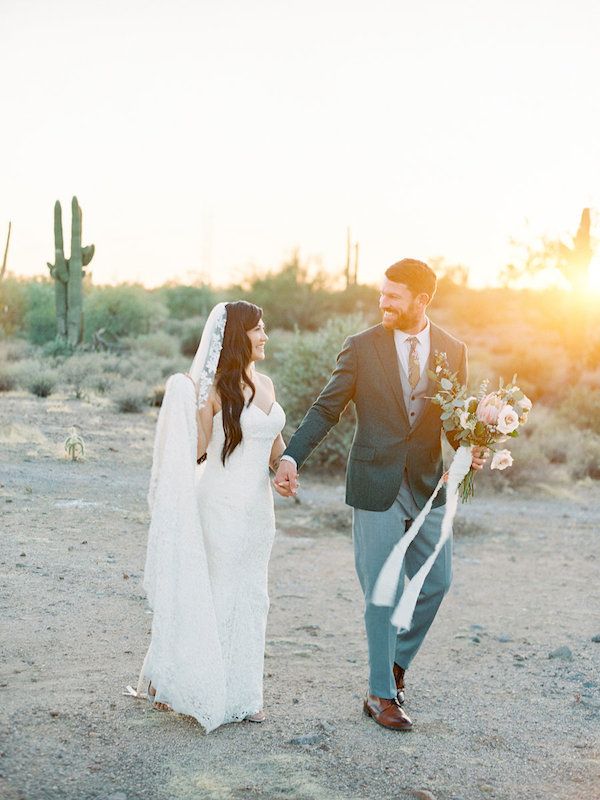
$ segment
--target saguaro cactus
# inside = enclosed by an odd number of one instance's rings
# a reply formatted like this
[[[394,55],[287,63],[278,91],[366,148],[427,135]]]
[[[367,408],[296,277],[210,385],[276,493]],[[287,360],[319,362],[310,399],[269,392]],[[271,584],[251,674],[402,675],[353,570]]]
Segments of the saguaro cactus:
[[[3,261],[0,270],[0,281],[3,279],[6,272],[8,252],[9,244],[10,240],[12,223],[9,221],[8,227],[8,231],[4,253]]]
[[[54,213],[55,264],[48,263],[51,276],[55,279],[55,298],[57,322],[57,336],[75,347],[83,339],[83,307],[82,282],[84,275],[83,267],[90,263],[95,249],[93,244],[85,247],[81,246],[82,212],[75,195],[72,200],[71,252],[69,260],[65,258],[63,241],[62,212],[60,201],[55,202]]]

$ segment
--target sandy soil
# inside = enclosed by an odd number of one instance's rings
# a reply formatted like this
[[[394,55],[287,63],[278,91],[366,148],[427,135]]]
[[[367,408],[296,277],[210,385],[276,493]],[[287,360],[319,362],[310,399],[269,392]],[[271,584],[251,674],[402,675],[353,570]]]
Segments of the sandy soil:
[[[271,598],[265,680],[267,724],[230,724],[207,736],[190,719],[158,712],[121,694],[127,683],[134,683],[147,645],[150,623],[141,585],[148,522],[145,501],[155,414],[114,414],[108,401],[83,402],[53,396],[46,401],[15,393],[0,397],[1,627],[0,797],[5,798],[110,798],[114,800],[163,798],[341,800],[348,798],[435,798],[439,800],[513,799],[596,800],[600,797],[600,643],[592,640],[600,634],[600,500],[597,482],[573,488],[539,487],[538,498],[507,494],[481,498],[461,511],[455,544],[454,585],[408,675],[407,709],[417,724],[410,734],[388,732],[362,716],[361,703],[366,686],[367,664],[360,592],[353,568],[349,510],[344,506],[341,481],[305,477],[300,504],[277,502],[279,533],[273,553],[270,582]],[[62,458],[62,444],[72,424],[79,425],[86,444],[86,460],[76,464]]]

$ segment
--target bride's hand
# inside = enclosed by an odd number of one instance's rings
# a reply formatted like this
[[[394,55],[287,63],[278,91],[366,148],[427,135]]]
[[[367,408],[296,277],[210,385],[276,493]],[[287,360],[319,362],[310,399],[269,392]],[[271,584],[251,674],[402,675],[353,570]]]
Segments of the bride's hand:
[[[295,496],[298,488],[297,470],[294,464],[290,461],[286,460],[282,460],[279,464],[273,483],[275,489],[281,496],[286,497]]]
[[[486,463],[489,455],[489,449],[484,447],[473,448],[473,455],[471,469],[476,470],[482,470]]]

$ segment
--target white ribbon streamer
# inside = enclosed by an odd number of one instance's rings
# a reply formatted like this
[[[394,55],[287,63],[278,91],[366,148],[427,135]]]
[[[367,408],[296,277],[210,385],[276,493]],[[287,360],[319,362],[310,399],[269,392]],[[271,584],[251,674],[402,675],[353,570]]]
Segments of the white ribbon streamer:
[[[448,473],[447,494],[444,517],[442,521],[440,538],[431,554],[407,585],[391,618],[391,623],[397,627],[399,631],[403,629],[409,630],[418,598],[425,580],[440,551],[452,533],[452,526],[458,503],[458,487],[469,471],[472,463],[472,446],[460,446],[456,452]],[[393,606],[397,592],[403,562],[407,548],[419,532],[444,482],[443,477],[438,483],[433,493],[408,530],[389,555],[377,579],[371,600],[374,605],[383,606]]]

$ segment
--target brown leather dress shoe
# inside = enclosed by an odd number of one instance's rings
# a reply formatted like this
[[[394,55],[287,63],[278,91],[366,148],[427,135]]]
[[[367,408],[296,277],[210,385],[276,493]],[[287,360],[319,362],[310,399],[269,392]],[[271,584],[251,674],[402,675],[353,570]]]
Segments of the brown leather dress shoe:
[[[371,717],[380,725],[389,729],[401,731],[408,731],[412,729],[413,725],[410,719],[400,706],[395,698],[390,699],[382,698],[369,694],[364,702],[364,710],[365,714]]]
[[[393,668],[393,673],[396,685],[397,691],[397,699],[399,704],[403,705],[405,701],[405,695],[404,690],[405,686],[404,681],[405,670],[401,667],[398,664],[394,663]]]

